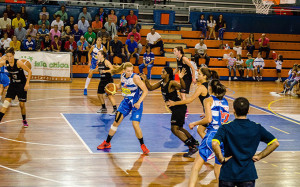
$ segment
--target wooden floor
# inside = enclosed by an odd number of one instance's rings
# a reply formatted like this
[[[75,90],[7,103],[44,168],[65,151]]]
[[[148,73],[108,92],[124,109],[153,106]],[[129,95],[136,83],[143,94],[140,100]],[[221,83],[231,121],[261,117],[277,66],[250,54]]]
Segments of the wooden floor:
[[[11,107],[0,125],[0,186],[122,186],[187,186],[189,176],[194,158],[183,158],[181,153],[152,153],[148,156],[143,156],[135,153],[99,154],[90,154],[70,127],[62,117],[60,113],[95,113],[99,108],[99,103],[96,97],[97,79],[93,79],[89,88],[88,96],[83,96],[83,90],[85,79],[74,79],[72,83],[32,83],[28,94],[27,113],[29,128],[24,130],[21,126],[22,122],[19,107]],[[247,97],[251,103],[260,107],[271,110],[277,113],[288,114],[299,120],[300,112],[300,99],[291,96],[279,97],[269,93],[281,91],[281,85],[274,82],[244,82],[224,81],[223,83],[229,88],[227,95],[235,98],[241,96]],[[300,152],[276,152],[256,164],[259,177],[257,181],[257,186],[266,187],[299,186],[300,180]],[[148,95],[144,103],[144,113],[162,113],[166,112],[160,92],[156,90]],[[198,186],[217,186],[213,172],[213,162],[211,161],[202,168],[199,177]],[[202,108],[198,100],[189,105],[189,113],[202,113]],[[261,110],[251,108],[250,114],[267,114]],[[117,104],[122,100],[121,95],[116,95]],[[232,114],[232,101],[229,100],[230,105]],[[107,103],[110,112],[112,107]],[[196,88],[193,85],[192,90]]]

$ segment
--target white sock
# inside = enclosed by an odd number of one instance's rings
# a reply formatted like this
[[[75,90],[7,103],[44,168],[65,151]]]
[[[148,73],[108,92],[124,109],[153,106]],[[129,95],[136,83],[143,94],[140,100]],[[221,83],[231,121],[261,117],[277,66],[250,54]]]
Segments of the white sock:
[[[87,77],[85,85],[85,89],[87,89],[90,82],[91,78],[89,78]]]

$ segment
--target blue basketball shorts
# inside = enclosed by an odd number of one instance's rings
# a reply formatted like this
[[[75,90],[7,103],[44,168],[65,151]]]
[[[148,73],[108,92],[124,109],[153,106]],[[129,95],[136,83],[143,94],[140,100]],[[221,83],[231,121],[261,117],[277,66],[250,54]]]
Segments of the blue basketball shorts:
[[[92,57],[90,68],[90,70],[92,70],[96,69],[97,65],[97,60],[96,60],[93,58]]]
[[[132,121],[136,121],[140,122],[141,120],[143,109],[143,101],[140,105],[140,107],[141,108],[137,109],[133,106],[135,102],[131,99],[127,98],[124,98],[120,104],[117,110],[119,112],[123,114],[124,118],[132,111],[130,120]]]
[[[6,76],[8,75],[4,73],[0,73],[0,84],[2,84],[4,88],[8,86],[10,82],[10,80],[8,76]]]

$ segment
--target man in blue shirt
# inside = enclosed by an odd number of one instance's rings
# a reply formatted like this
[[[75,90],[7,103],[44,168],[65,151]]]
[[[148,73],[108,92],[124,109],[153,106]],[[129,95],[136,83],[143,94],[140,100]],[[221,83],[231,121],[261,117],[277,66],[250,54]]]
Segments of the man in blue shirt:
[[[74,30],[72,30],[72,34],[74,35],[74,39],[77,43],[80,39],[82,35],[83,36],[84,35],[82,30],[79,29],[78,24],[75,24],[74,26]]]
[[[246,98],[240,97],[233,102],[235,120],[229,122],[222,125],[218,130],[212,141],[212,146],[216,156],[222,164],[219,180],[219,187],[244,186],[251,187],[255,186],[255,181],[258,177],[254,163],[264,158],[274,151],[279,145],[277,139],[261,125],[247,119],[247,114],[249,111],[249,102]],[[257,154],[256,153],[258,146],[261,141],[266,143],[268,146],[261,152]],[[224,143],[224,158],[221,152],[220,143]]]
[[[146,51],[143,56],[143,62],[140,66],[139,64],[139,69],[140,73],[143,73],[143,70],[146,66],[147,68],[147,79],[149,79],[150,81],[151,75],[151,70],[153,66],[154,62],[154,57],[155,57],[153,53],[152,51],[151,53],[151,49],[150,46],[147,45],[146,47]]]
[[[81,61],[81,56],[86,56],[86,65],[88,62],[88,57],[89,45],[87,41],[85,40],[84,36],[81,36],[79,41],[77,43],[77,56],[78,60],[77,58],[79,64],[84,64]]]
[[[35,51],[35,47],[36,45],[34,40],[32,40],[31,35],[28,35],[26,40],[23,41],[23,50],[26,51]]]
[[[133,57],[137,58],[136,59],[136,61],[135,65],[138,65],[139,58],[139,54],[137,53],[138,45],[136,41],[135,42],[134,37],[135,36],[131,35],[129,40],[128,38],[125,43],[125,49],[127,54],[127,58],[129,58],[126,60],[130,62],[130,58]]]

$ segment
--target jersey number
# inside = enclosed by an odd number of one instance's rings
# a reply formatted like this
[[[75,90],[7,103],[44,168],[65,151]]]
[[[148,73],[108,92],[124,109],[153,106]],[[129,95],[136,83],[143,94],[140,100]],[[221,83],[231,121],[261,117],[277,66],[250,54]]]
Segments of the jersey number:
[[[12,75],[13,79],[17,80],[16,79],[18,78],[16,74],[14,74]]]
[[[230,114],[228,112],[224,112],[221,110],[220,109],[221,119],[221,124],[226,123],[228,121]]]

